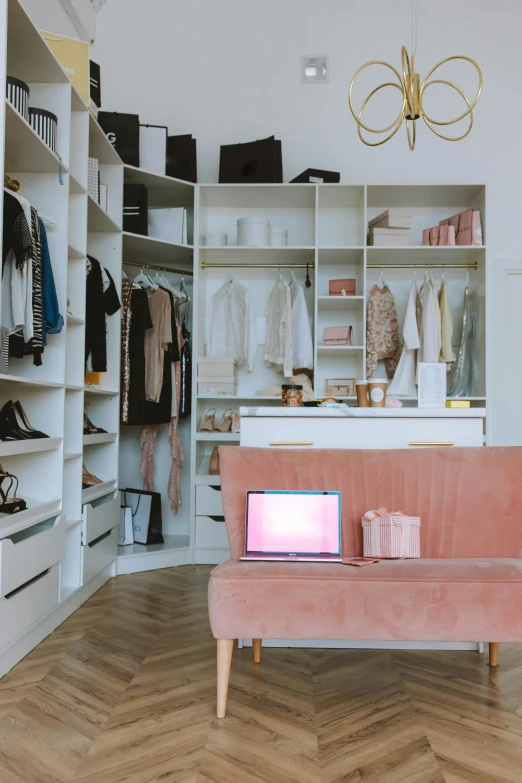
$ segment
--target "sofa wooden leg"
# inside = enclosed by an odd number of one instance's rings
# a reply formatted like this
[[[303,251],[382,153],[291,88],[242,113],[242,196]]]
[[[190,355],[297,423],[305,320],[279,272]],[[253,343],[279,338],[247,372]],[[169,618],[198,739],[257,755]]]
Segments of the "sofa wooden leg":
[[[257,664],[261,663],[261,655],[262,643],[261,639],[252,639],[253,662]]]
[[[499,647],[499,643],[489,643],[489,663],[490,667],[497,667],[498,665]]]
[[[224,718],[226,713],[227,696],[234,640],[222,639],[217,639],[217,718]]]

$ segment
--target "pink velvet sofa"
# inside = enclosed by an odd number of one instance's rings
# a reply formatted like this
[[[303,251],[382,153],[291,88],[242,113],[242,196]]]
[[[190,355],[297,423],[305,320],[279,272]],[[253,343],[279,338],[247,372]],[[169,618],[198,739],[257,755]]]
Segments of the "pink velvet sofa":
[[[234,639],[253,638],[254,662],[260,662],[262,639],[466,641],[490,641],[490,665],[498,665],[498,642],[522,642],[522,448],[465,448],[405,450],[281,450],[221,446],[220,453],[223,504],[232,559],[213,569],[209,585],[209,615],[213,634],[217,641],[218,669],[218,717],[224,717]],[[240,562],[244,549],[246,491],[250,489],[337,490],[341,491],[343,555],[362,555],[361,517],[367,510],[383,506],[421,517],[421,560],[384,561],[363,569],[329,563]]]

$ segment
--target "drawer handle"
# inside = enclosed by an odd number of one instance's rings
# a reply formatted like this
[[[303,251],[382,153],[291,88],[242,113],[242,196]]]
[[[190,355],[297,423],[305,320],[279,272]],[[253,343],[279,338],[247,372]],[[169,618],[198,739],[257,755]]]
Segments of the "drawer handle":
[[[90,543],[88,544],[89,548],[95,547],[97,545],[103,540],[107,538],[111,535],[112,531],[113,530],[110,530],[105,533],[101,535]]]
[[[12,598],[19,593],[38,581],[44,577],[49,573],[50,569],[46,569],[45,571],[39,574],[23,584],[9,593],[4,596],[7,600]]]
[[[428,441],[424,442],[420,441],[412,441],[409,445],[413,447],[451,447],[455,445],[454,442],[436,442]]]
[[[216,522],[224,523],[225,521],[225,517],[223,516],[211,516],[210,514],[209,518]]]
[[[314,446],[314,441],[272,441],[269,446]]]

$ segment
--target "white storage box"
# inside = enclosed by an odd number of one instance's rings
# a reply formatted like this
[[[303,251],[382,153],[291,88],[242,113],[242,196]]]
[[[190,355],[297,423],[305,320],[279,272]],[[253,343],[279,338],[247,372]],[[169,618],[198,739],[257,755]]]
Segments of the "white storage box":
[[[237,238],[237,245],[247,247],[260,247],[269,246],[270,242],[270,220],[260,217],[247,217],[238,219],[237,224],[238,233]]]
[[[286,229],[274,228],[270,228],[270,245],[274,247],[280,247],[288,245],[288,232]]]
[[[215,247],[228,245],[228,236],[226,233],[212,232],[204,234],[203,238],[205,246]]]
[[[368,246],[405,246],[409,245],[409,241],[410,233],[409,229],[377,228],[371,228],[368,237]]]
[[[161,208],[148,210],[148,233],[150,237],[173,243],[183,244],[187,244],[187,225],[186,210],[183,208]]]
[[[412,213],[410,209],[406,208],[392,208],[383,212],[369,222],[369,228],[392,228],[411,229],[412,221]]]
[[[237,383],[232,380],[227,380],[221,376],[215,377],[198,377],[198,394],[203,394],[210,392],[220,393],[226,395],[237,395]]]
[[[237,383],[237,360],[233,357],[209,357],[203,357],[198,360],[198,374],[200,381],[207,377],[218,378],[222,380],[232,380]]]

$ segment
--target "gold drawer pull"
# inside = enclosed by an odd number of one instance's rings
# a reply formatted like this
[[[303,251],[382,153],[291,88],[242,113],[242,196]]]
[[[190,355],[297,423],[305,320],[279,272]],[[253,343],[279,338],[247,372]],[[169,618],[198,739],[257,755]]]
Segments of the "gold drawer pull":
[[[269,446],[314,446],[314,441],[272,441]]]
[[[434,442],[428,441],[424,442],[418,441],[412,441],[409,445],[413,447],[451,447],[455,445],[454,442]]]

